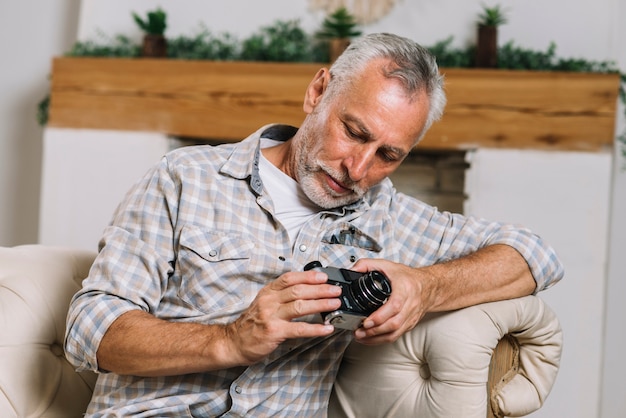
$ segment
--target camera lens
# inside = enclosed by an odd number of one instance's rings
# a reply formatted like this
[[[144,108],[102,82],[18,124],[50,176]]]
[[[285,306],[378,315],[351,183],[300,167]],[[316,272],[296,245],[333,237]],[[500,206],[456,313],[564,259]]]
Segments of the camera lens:
[[[383,305],[391,293],[391,285],[388,279],[381,273],[377,271],[372,271],[361,276],[350,284],[350,291],[353,301],[357,304],[360,309],[368,314],[370,314]]]

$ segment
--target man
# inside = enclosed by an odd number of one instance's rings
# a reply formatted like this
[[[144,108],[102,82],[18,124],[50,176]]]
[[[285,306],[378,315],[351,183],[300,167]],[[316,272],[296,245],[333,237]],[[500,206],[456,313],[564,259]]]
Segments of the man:
[[[320,69],[306,90],[303,108],[307,116],[300,129],[278,125],[266,126],[240,143],[214,147],[189,147],[171,152],[129,192],[100,241],[101,250],[81,291],[74,297],[68,318],[66,353],[76,367],[101,372],[87,415],[97,416],[316,416],[325,409],[341,355],[352,339],[364,344],[389,343],[412,329],[426,312],[455,309],[487,301],[511,298],[538,292],[559,281],[564,272],[553,251],[528,230],[444,212],[395,191],[388,178],[442,112],[445,102],[442,79],[429,52],[409,40],[386,33],[359,38],[329,69]],[[368,317],[356,331],[337,330],[318,321],[319,313],[338,309],[340,288],[326,283],[326,274],[302,268],[315,259],[328,266],[383,272],[391,281],[392,292],[388,302]]]

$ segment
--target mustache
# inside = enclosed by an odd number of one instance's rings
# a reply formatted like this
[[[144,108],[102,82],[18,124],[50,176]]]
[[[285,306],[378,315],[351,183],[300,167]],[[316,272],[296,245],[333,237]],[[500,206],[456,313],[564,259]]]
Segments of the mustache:
[[[357,182],[351,180],[347,172],[339,172],[333,169],[322,162],[316,160],[317,166],[317,171],[322,171],[324,172],[345,188],[352,190],[352,192],[361,197],[367,191],[363,187],[359,186]]]

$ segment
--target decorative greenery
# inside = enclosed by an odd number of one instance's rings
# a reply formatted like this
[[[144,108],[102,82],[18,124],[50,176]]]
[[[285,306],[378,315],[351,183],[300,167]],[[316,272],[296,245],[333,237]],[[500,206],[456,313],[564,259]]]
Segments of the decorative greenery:
[[[560,58],[556,56],[556,44],[551,42],[546,51],[535,50],[519,47],[510,41],[498,48],[498,68],[502,69],[523,70],[548,71],[583,72],[606,73],[619,73],[619,69],[613,61],[596,61],[577,58]],[[469,46],[465,48],[458,48],[452,47],[453,36],[437,43],[428,49],[437,59],[438,65],[442,67],[453,67],[470,68],[474,66],[474,54],[475,46]]]
[[[329,15],[323,20],[321,28],[317,34],[318,37],[323,39],[340,38],[351,38],[360,36],[362,32],[358,29],[358,25],[354,17],[345,7],[341,7],[331,14]]]
[[[482,11],[478,17],[478,24],[481,26],[499,26],[507,23],[508,19],[500,5],[496,5],[492,7],[487,7],[486,5],[482,5]]]
[[[240,46],[238,40],[230,34],[226,33],[215,35],[205,28],[197,35],[192,37],[182,36],[168,40],[168,57],[175,59],[206,60],[235,60],[239,58],[240,50]]]
[[[133,11],[132,15],[134,19],[137,24],[146,34],[163,36],[167,27],[166,20],[167,16],[165,12],[160,8],[156,9],[156,10],[147,12],[147,17],[145,20]]]
[[[37,111],[37,120],[40,126],[45,126],[48,121],[49,110],[50,98],[49,92],[38,104]]]
[[[471,46],[466,48],[456,48],[451,46],[454,38],[451,36],[446,39],[426,48],[436,57],[437,62],[440,67],[459,68],[469,68],[474,66],[475,52],[475,46]]]
[[[176,59],[237,60],[271,61],[294,62],[327,62],[328,54],[317,40],[302,29],[298,20],[284,21],[278,20],[272,25],[264,27],[247,38],[241,41],[229,33],[214,34],[204,27],[196,36],[182,36],[167,39],[168,45],[168,58]],[[66,56],[106,57],[126,57],[131,58],[140,56],[141,46],[131,41],[128,37],[121,35],[110,38],[99,32],[99,41],[76,42]]]
[[[243,41],[240,56],[240,60],[255,61],[304,62],[310,62],[321,58],[321,51],[315,46],[319,45],[301,28],[298,20],[290,21],[278,21],[273,25],[263,27],[259,31]]]
[[[621,72],[620,77],[621,82],[620,85],[619,95],[621,102],[624,107],[624,112],[625,112],[624,116],[626,117],[626,74]],[[616,138],[620,146],[622,156],[624,160],[622,169],[626,169],[626,130]]]
[[[76,42],[70,50],[65,54],[69,56],[106,57],[140,57],[141,45],[132,42],[128,37],[121,35],[117,35],[113,38],[108,37],[99,31],[98,35],[101,41],[94,41]]]
[[[216,35],[203,27],[198,35],[190,37],[183,36],[168,39],[168,57],[175,59],[242,60],[275,61],[325,62],[321,44],[303,30],[298,20],[284,21],[278,20],[272,25],[264,27],[241,42],[234,36],[228,33]],[[545,51],[527,49],[517,46],[511,41],[499,47],[498,53],[499,57],[498,68],[502,69],[618,73],[618,69],[612,61],[594,61],[571,58],[565,59],[556,57],[556,45],[552,42]],[[110,38],[99,32],[99,41],[76,42],[66,56],[139,57],[141,46],[132,42],[128,37],[120,35]],[[453,37],[450,37],[427,48],[434,54],[440,67],[471,68],[473,64],[475,46],[461,47],[452,47]],[[623,91],[624,79],[622,85],[621,97],[626,101],[626,96]]]

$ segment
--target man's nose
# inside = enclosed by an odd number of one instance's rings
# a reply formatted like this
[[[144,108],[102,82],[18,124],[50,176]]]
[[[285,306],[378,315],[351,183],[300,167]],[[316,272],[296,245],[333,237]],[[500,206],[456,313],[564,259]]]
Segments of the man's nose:
[[[364,151],[360,150],[355,152],[349,156],[346,162],[347,171],[349,176],[352,181],[357,182],[365,178],[372,164],[373,160],[373,154],[370,150]]]

